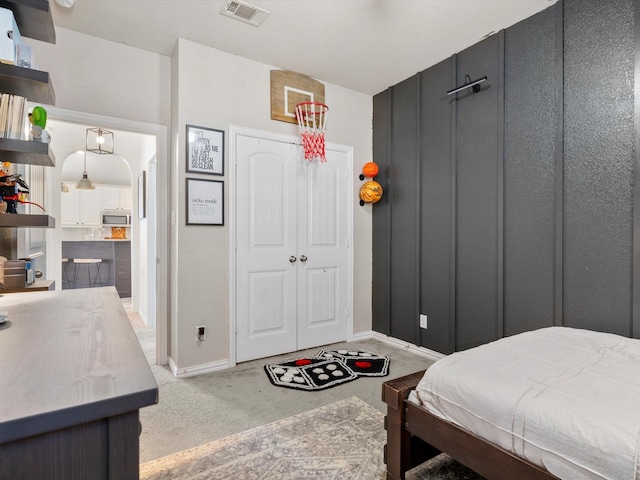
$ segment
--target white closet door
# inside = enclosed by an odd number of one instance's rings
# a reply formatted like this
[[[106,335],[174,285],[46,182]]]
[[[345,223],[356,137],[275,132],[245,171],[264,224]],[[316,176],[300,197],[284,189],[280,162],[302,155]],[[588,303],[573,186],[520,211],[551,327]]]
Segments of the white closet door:
[[[345,153],[327,150],[327,163],[321,163],[317,161],[303,164],[304,172],[299,177],[298,202],[298,250],[299,254],[298,279],[298,349],[302,349],[346,340],[348,312],[347,307],[347,217],[346,198],[348,175],[347,163],[348,157]]]
[[[237,226],[236,253],[236,360],[240,362],[345,340],[347,336],[348,314],[347,308],[348,198],[348,154],[327,149],[327,163],[304,161],[301,147],[285,142],[238,135],[236,143],[236,222]]]
[[[242,136],[237,136],[237,185],[236,189],[237,215],[237,250],[236,259],[237,303],[236,308],[237,362],[244,361],[297,350],[297,327],[296,323],[297,295],[297,213],[296,146],[284,143]]]

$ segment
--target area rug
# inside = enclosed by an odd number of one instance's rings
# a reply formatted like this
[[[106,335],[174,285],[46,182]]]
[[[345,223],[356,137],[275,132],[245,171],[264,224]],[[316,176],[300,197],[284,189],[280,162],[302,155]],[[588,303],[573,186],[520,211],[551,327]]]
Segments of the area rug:
[[[356,397],[351,397],[307,412],[168,456],[142,464],[140,468],[140,480],[292,480],[305,479],[328,480],[386,480],[386,468],[383,462],[383,447],[386,440],[382,413]],[[441,454],[430,462],[407,473],[407,480],[483,480],[472,472]]]
[[[283,362],[268,364],[264,366],[265,372],[273,385],[287,388],[300,389],[310,391],[321,390],[352,381],[361,376],[386,376],[389,372],[389,357],[361,350],[322,350],[312,358],[299,358]]]

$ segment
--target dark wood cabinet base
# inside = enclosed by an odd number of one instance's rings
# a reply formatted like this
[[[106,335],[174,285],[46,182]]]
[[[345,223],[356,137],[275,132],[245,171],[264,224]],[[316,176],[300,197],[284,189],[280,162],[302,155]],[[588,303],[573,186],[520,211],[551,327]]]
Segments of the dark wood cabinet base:
[[[84,480],[89,478],[97,480],[115,480],[138,479],[139,467],[139,412],[135,411],[62,429],[0,445],[0,478],[46,479],[51,480]]]

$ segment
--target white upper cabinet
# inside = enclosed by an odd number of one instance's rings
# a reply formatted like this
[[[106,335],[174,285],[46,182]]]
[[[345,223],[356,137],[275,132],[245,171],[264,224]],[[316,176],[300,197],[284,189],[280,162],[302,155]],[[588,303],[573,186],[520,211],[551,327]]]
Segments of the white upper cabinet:
[[[97,186],[97,188],[100,192],[101,204],[101,210],[117,210],[120,206],[120,198],[119,187],[115,186],[107,186],[103,185],[101,186]]]
[[[120,208],[127,210],[132,210],[132,187],[124,187],[119,187]]]
[[[102,210],[131,210],[132,205],[131,192],[131,187],[125,186],[103,185],[96,185],[95,190],[79,190],[70,185],[69,192],[65,192],[61,193],[61,215],[60,222],[63,227],[98,227],[102,226]]]
[[[100,199],[102,210],[131,210],[131,187],[124,187],[116,185],[98,185],[95,190],[100,190]]]
[[[96,188],[100,190],[101,206],[101,210],[131,210],[132,205],[131,192],[131,187],[125,186],[119,186],[101,185]]]
[[[77,189],[73,186],[69,186],[69,192],[61,193],[61,226],[84,227],[97,227],[101,226],[100,204],[100,193],[98,189],[90,190]]]

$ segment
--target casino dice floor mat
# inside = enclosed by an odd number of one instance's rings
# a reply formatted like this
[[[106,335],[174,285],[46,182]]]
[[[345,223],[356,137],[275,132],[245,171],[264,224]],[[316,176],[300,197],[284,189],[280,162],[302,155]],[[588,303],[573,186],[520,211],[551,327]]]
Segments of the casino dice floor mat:
[[[340,350],[321,350],[316,356],[316,358],[327,358],[325,359],[335,358],[340,360],[358,376],[388,376],[390,359],[386,356],[360,350]]]
[[[360,350],[322,350],[311,358],[303,358],[265,365],[264,368],[271,383],[276,386],[311,391],[329,388],[354,380],[361,376],[377,377],[389,375],[389,357]]]
[[[276,386],[313,391],[324,389],[355,380],[359,377],[338,358],[319,358],[302,358],[284,362],[264,365],[264,368],[270,381]]]

